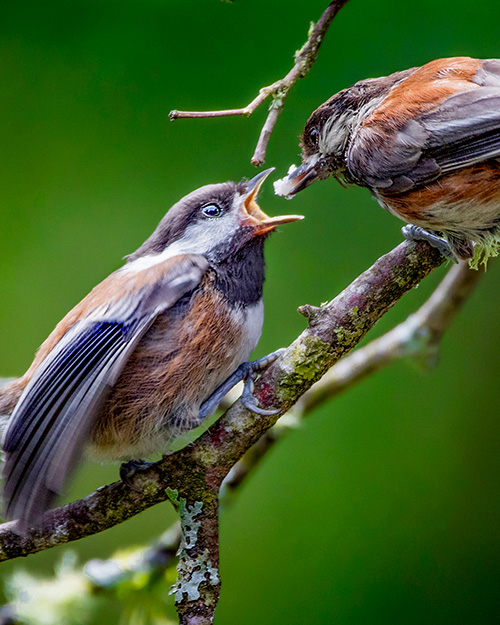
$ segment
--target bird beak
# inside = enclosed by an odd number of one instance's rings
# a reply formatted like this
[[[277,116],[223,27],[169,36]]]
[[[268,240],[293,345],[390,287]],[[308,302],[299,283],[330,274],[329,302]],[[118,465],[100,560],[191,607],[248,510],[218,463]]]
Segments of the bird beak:
[[[307,160],[298,167],[293,165],[289,168],[287,176],[282,179],[278,180],[274,183],[274,190],[276,195],[286,197],[286,199],[292,199],[295,194],[304,189],[318,179],[320,175],[317,169],[317,159]]]
[[[276,169],[270,168],[258,174],[247,183],[247,190],[241,206],[242,218],[242,225],[252,226],[255,230],[255,234],[263,234],[270,231],[279,225],[303,219],[305,217],[298,215],[289,215],[270,217],[261,210],[255,200],[262,184],[267,177]]]

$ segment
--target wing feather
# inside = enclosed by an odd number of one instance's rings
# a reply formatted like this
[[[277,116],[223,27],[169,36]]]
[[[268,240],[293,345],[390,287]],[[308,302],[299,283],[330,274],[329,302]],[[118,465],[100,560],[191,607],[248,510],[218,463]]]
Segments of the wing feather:
[[[130,281],[120,282],[123,293],[114,294],[112,303],[102,307],[74,324],[43,360],[36,370],[18,402],[10,419],[4,441],[4,509],[6,518],[20,518],[21,528],[38,521],[63,487],[66,480],[79,459],[107,390],[116,380],[137,344],[159,314],[172,306],[187,293],[197,287],[207,267],[207,260],[198,255],[184,255],[167,260],[163,273],[158,267],[144,269],[140,288],[130,292]]]
[[[475,86],[470,89],[456,92],[430,111],[410,120],[398,129],[388,116],[385,121],[378,119],[376,124],[370,124],[370,115],[358,128],[349,147],[347,157],[348,169],[355,180],[366,186],[382,189],[386,192],[399,193],[430,182],[443,174],[493,158],[500,157],[500,84],[486,81],[487,86]]]

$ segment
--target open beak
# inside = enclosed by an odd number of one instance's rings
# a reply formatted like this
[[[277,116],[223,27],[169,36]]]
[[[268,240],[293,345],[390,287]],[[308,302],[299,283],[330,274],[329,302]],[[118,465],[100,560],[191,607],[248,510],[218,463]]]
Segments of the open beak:
[[[295,194],[304,189],[319,178],[318,172],[316,168],[316,159],[312,162],[306,160],[305,162],[298,167],[291,166],[286,177],[275,182],[274,183],[274,190],[276,195],[283,196],[287,199],[292,199]]]
[[[270,231],[279,225],[303,219],[305,217],[298,215],[289,215],[270,217],[262,211],[255,201],[261,186],[264,181],[276,168],[270,168],[253,177],[247,184],[247,191],[241,206],[242,218],[243,225],[254,227],[256,234],[263,234]]]

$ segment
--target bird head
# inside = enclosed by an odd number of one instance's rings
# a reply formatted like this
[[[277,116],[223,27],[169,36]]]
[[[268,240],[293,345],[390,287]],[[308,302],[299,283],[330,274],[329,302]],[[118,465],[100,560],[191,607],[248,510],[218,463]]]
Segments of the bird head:
[[[250,180],[207,185],[192,192],[171,207],[154,232],[137,251],[128,257],[129,263],[142,258],[150,259],[156,256],[168,257],[172,255],[192,253],[206,256],[209,261],[215,263],[223,261],[252,241],[261,244],[267,235],[279,225],[299,220],[304,217],[296,215],[289,215],[270,217],[260,209],[256,201],[257,196],[263,182],[275,168],[271,168],[258,174]]]
[[[291,199],[297,193],[317,181],[333,176],[341,182],[351,182],[348,170],[346,157],[350,142],[360,124],[383,99],[395,84],[409,75],[414,69],[396,73],[386,77],[362,80],[351,87],[343,90],[333,96],[317,108],[308,119],[301,137],[302,163],[299,167],[292,165],[289,169],[286,177],[274,183],[275,194]]]

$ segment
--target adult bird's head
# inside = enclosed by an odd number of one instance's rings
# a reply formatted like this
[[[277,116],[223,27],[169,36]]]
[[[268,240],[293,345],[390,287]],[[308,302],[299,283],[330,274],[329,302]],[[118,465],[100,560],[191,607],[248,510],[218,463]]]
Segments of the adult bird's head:
[[[291,199],[297,193],[317,181],[333,176],[341,182],[352,182],[346,167],[346,155],[351,138],[362,121],[382,100],[393,86],[414,70],[405,70],[386,77],[362,80],[351,87],[343,90],[333,96],[317,108],[310,116],[301,135],[302,163],[299,167],[291,166],[286,177],[274,183],[275,194]]]

